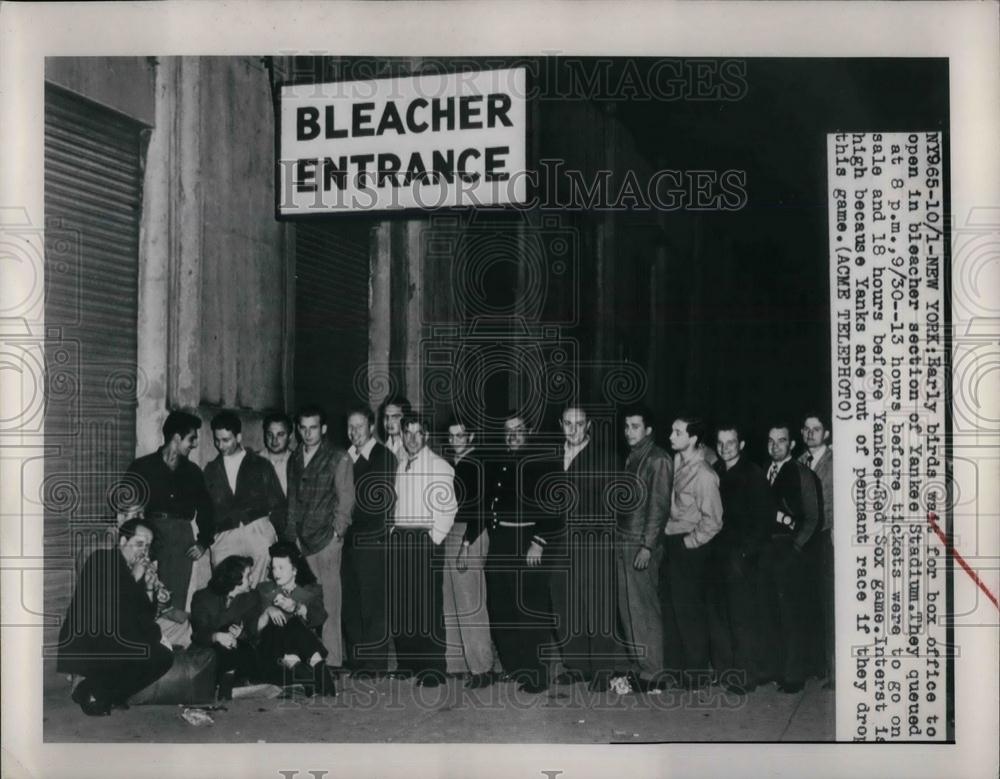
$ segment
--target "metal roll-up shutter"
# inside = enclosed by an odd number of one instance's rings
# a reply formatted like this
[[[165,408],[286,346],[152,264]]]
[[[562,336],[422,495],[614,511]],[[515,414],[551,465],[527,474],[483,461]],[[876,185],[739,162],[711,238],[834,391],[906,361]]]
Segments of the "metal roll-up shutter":
[[[137,387],[137,298],[141,174],[142,124],[52,85],[46,85],[44,135],[45,276],[46,454],[42,496],[44,509],[46,645],[54,648],[58,627],[74,585],[75,566],[114,523],[114,485],[135,454],[135,418]]]
[[[300,224],[296,226],[296,314],[294,383],[296,404],[318,403],[327,411],[330,436],[339,442],[345,438],[344,415],[350,406],[368,401],[367,397],[359,397],[359,388],[366,389],[369,331],[369,224],[362,219],[341,222]]]

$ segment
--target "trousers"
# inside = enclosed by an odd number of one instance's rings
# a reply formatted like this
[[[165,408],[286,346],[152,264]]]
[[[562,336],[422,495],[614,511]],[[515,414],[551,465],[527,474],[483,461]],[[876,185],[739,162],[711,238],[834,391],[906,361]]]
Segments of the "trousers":
[[[341,563],[344,540],[340,538],[331,538],[328,544],[316,554],[306,556],[307,561],[317,578],[322,590],[324,606],[327,612],[327,618],[322,627],[322,641],[328,652],[326,659],[328,665],[339,668],[343,663],[343,647],[341,613],[342,609]]]
[[[690,550],[684,545],[684,534],[664,536],[665,555],[661,568],[662,602],[665,644],[665,661],[668,669],[681,671],[685,678],[709,673],[709,637],[705,591],[706,580],[705,569],[709,550],[707,544]]]
[[[250,557],[253,561],[250,576],[251,587],[255,588],[267,575],[270,558],[268,548],[277,541],[276,532],[268,517],[261,517],[248,524],[217,534],[210,550],[212,568],[216,567],[222,560],[235,555]]]
[[[492,670],[494,660],[487,603],[487,592],[485,574],[485,562],[489,547],[489,537],[484,531],[468,549],[466,571],[458,571],[456,562],[467,524],[456,522],[443,543],[444,566],[442,591],[446,644],[446,665],[449,672],[485,673]]]
[[[442,586],[443,550],[434,544],[427,529],[395,527],[389,537],[390,631],[394,639],[398,670],[416,673],[431,671],[441,674],[446,673]]]
[[[387,619],[388,607],[387,575],[388,549],[385,528],[366,529],[352,525],[345,539],[342,566],[343,603],[342,612],[346,650],[345,662],[354,670],[384,671],[388,669],[391,655],[391,640],[389,636]]]
[[[653,678],[662,672],[664,667],[663,648],[663,618],[658,589],[660,570],[663,553],[662,546],[652,550],[648,567],[644,570],[636,570],[633,563],[637,552],[641,547],[641,539],[618,534],[616,538],[615,559],[618,585],[618,607],[620,624],[629,654],[643,678]]]
[[[499,525],[491,531],[489,551],[486,565],[487,597],[492,636],[503,669],[510,674],[536,677],[533,681],[541,682],[547,667],[540,655],[541,646],[548,642],[552,634],[553,620],[549,591],[549,566],[528,567],[526,563],[526,553],[531,544],[534,526],[518,527]]]

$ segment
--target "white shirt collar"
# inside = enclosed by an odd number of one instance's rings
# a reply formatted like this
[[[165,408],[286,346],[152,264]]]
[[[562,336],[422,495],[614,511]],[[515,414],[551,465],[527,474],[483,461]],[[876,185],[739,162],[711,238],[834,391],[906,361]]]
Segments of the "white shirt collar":
[[[359,451],[354,445],[349,450],[349,454],[353,462],[357,462],[362,456],[367,460],[370,460],[371,453],[376,443],[376,439],[371,436]]]
[[[823,444],[814,451],[808,449],[806,455],[811,455],[810,467],[815,468],[816,465],[826,453],[828,448],[827,444]]]

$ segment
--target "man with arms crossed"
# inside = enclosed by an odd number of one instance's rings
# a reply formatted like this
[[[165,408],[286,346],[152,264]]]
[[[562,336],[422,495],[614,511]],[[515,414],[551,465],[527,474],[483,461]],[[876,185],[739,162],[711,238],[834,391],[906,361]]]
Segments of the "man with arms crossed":
[[[324,412],[319,406],[309,405],[298,410],[296,421],[301,444],[290,457],[288,472],[288,516],[285,535],[287,539],[297,542],[321,586],[327,618],[322,627],[322,640],[328,651],[326,663],[335,668],[343,665],[343,652],[341,628],[341,559],[345,535],[351,523],[351,514],[355,500],[352,463],[346,452],[336,447],[326,439],[327,426]]]
[[[233,555],[250,557],[253,561],[249,581],[252,589],[267,576],[270,546],[277,541],[277,533],[285,527],[285,498],[274,469],[270,463],[242,446],[241,421],[234,412],[225,411],[216,415],[211,422],[214,444],[219,455],[207,464],[205,470],[206,485],[213,502],[216,536],[210,551],[213,568],[226,558]]]

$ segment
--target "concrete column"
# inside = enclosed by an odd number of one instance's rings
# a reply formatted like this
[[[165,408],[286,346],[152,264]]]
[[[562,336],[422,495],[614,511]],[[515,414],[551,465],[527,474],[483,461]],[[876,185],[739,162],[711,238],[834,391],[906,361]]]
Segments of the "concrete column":
[[[139,396],[136,419],[137,453],[147,453],[161,443],[160,429],[168,408],[180,406],[196,407],[200,401],[201,239],[199,163],[199,62],[192,58],[164,58],[157,66],[156,82],[155,123],[147,153],[140,241],[138,343]]]
[[[392,383],[390,366],[392,309],[391,304],[391,246],[390,223],[381,221],[372,229],[370,241],[369,310],[369,342],[368,383],[369,401],[374,410],[392,392]]]
[[[143,454],[158,446],[161,440],[160,429],[166,413],[168,390],[168,355],[170,267],[172,254],[171,155],[173,144],[171,129],[176,110],[176,59],[166,58],[157,64],[155,78],[155,125],[148,144],[143,187],[143,205],[140,227],[137,336],[138,366],[136,428],[136,454]]]
[[[422,244],[422,230],[427,223],[422,220],[408,220],[405,225],[406,256],[409,279],[409,293],[406,311],[407,334],[405,356],[405,384],[407,396],[416,409],[423,406],[422,365],[421,353],[422,347],[425,280],[424,271],[424,256]]]
[[[169,363],[173,370],[169,385],[168,400],[171,405],[197,407],[200,402],[202,279],[201,253],[203,220],[201,212],[200,133],[201,64],[198,58],[182,58],[177,61],[176,96],[176,114],[174,118],[173,179],[172,206],[176,213],[171,221],[174,234],[170,286],[171,319],[169,351]]]

